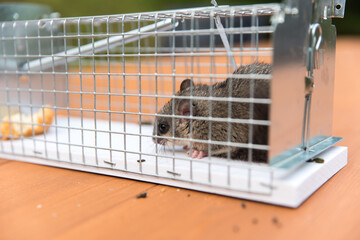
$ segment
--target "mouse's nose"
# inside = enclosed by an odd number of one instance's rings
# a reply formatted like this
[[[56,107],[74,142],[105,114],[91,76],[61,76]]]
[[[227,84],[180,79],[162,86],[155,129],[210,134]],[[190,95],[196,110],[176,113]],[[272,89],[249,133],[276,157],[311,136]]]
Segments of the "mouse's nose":
[[[156,137],[153,137],[152,139],[155,144],[158,144],[165,145],[166,141],[166,139],[161,138],[157,137],[159,138]]]
[[[162,139],[161,138],[153,137],[152,140],[155,144],[160,143],[160,142]]]

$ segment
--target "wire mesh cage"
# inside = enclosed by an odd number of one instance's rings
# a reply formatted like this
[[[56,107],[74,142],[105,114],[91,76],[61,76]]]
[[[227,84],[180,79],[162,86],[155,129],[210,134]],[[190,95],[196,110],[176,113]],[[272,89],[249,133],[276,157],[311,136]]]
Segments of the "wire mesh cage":
[[[319,10],[324,2],[299,1],[294,6],[289,3],[239,6],[220,6],[134,14],[1,22],[0,32],[0,78],[1,132],[0,155],[8,158],[156,182],[258,200],[265,196],[269,202],[276,202],[277,194],[274,190],[284,172],[291,176],[291,171],[341,139],[331,136],[331,105],[317,117],[313,113],[310,131],[310,106],[332,102],[332,83],[317,95],[312,93],[312,84],[304,85],[304,78],[313,83],[320,71],[329,71],[334,61],[325,57],[333,53],[335,36],[330,12],[322,24],[311,25],[311,9]],[[315,63],[304,64],[309,44],[320,42],[322,37],[321,50],[314,49]],[[296,206],[315,189],[308,189],[300,198],[289,203],[284,200],[278,204]],[[290,70],[294,79],[302,78],[295,84],[285,79]],[[298,131],[285,138],[282,133],[290,128]],[[333,82],[333,70],[325,81]],[[284,94],[284,88],[289,84],[293,85]],[[286,31],[295,26],[302,27]],[[283,137],[274,141],[279,134]],[[287,52],[292,54],[290,61]],[[287,104],[292,110],[285,109]],[[324,32],[334,35],[329,37]]]

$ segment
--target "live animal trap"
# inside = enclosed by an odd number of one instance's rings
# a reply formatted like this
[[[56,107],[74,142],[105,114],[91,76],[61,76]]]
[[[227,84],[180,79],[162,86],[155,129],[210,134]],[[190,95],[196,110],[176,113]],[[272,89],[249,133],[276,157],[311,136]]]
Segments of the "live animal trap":
[[[331,147],[342,139],[332,136],[332,110],[336,29],[331,23],[331,18],[344,16],[345,0],[297,0],[274,4],[235,6],[217,6],[188,9],[104,16],[7,21],[0,22],[0,82],[1,128],[0,157],[42,164],[136,179],[277,204],[295,208],[347,163],[347,150],[343,147]],[[305,162],[319,157],[314,163]]]

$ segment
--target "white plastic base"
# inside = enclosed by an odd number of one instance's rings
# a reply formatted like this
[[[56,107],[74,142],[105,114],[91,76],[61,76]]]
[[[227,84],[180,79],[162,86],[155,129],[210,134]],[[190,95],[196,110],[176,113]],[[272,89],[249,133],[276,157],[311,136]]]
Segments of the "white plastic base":
[[[126,124],[126,132],[136,135],[126,135],[115,133],[105,133],[110,130],[108,122],[97,120],[97,129],[104,131],[96,133],[89,131],[81,131],[76,129],[94,129],[94,122],[85,118],[82,123],[76,118],[71,118],[70,124],[71,128],[69,136],[67,119],[57,118],[57,125],[64,128],[52,129],[44,136],[38,136],[22,140],[2,142],[0,146],[0,158],[10,159],[39,164],[90,172],[151,182],[218,194],[268,203],[290,207],[297,207],[331,177],[347,164],[347,147],[332,147],[317,156],[324,159],[325,163],[306,162],[290,173],[286,174],[263,164],[249,164],[237,161],[229,161],[217,158],[194,160],[187,157],[182,149],[178,149],[174,152],[165,150],[158,153],[165,157],[155,157],[155,147],[151,140],[152,126],[145,126],[141,129],[135,124]],[[114,121],[111,126],[111,130],[123,131],[123,124]],[[136,136],[140,132],[148,136]],[[125,145],[127,153],[121,152]],[[145,159],[145,162],[138,162],[139,158]],[[109,145],[111,137],[112,146]],[[140,149],[143,154],[139,155]]]

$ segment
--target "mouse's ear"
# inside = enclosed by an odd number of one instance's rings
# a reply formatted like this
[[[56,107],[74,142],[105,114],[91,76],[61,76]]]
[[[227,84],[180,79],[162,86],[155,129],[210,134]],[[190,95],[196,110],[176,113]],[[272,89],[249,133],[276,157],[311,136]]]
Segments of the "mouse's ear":
[[[184,79],[186,80],[183,80],[180,86],[180,91],[183,91],[185,89],[190,87],[190,86],[194,87],[194,83],[193,81],[189,79]]]
[[[178,107],[179,114],[185,116],[190,116],[191,109],[190,100],[188,99],[184,99],[180,101]],[[193,116],[195,113],[195,107],[194,109],[195,104],[193,102],[192,111]]]

